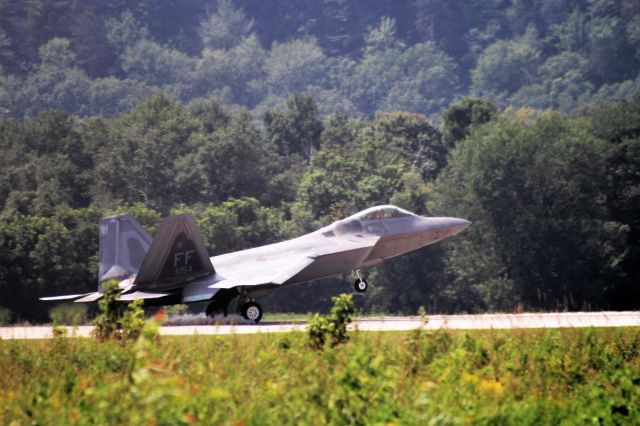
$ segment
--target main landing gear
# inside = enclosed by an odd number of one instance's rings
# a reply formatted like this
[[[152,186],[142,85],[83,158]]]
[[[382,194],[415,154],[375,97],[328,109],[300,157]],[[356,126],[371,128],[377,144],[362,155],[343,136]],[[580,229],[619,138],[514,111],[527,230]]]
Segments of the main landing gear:
[[[228,306],[233,299],[239,296],[240,298],[238,302],[237,312],[241,314],[244,319],[258,323],[262,317],[263,313],[263,308],[256,302],[250,299],[245,291],[236,291],[228,289],[222,289],[214,297],[206,308],[206,315],[212,318],[217,314],[221,313],[226,317],[228,313]]]
[[[242,316],[246,319],[258,323],[262,317],[263,313],[263,309],[258,303],[254,301],[250,301],[250,302],[242,304],[240,310]]]
[[[367,281],[363,278],[362,277],[359,270],[354,270],[353,274],[356,279],[354,283],[354,287],[356,291],[361,293],[366,291],[368,287],[368,285]]]

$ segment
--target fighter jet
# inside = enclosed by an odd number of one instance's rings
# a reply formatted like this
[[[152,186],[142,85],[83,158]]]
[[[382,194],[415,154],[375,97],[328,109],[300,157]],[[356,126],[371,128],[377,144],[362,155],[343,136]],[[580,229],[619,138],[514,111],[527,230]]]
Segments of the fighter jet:
[[[104,281],[115,279],[119,282],[119,300],[125,302],[141,299],[148,305],[165,305],[208,301],[206,315],[227,314],[228,306],[233,299],[238,298],[237,308],[245,319],[259,323],[264,310],[255,300],[274,288],[313,280],[339,274],[352,273],[355,279],[354,287],[357,292],[367,291],[368,284],[361,274],[361,270],[380,264],[388,259],[439,241],[461,231],[471,224],[468,220],[446,217],[422,217],[392,205],[383,205],[367,209],[306,235],[286,241],[231,253],[210,257],[194,220],[190,213],[164,218],[153,238],[129,213],[103,218],[100,223],[99,266],[98,292],[41,298],[40,300],[75,300],[75,302],[94,302],[102,297]]]

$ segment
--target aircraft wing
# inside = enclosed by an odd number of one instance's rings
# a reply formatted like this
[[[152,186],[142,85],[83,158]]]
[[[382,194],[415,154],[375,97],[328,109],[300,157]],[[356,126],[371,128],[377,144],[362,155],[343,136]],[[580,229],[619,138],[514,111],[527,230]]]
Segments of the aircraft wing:
[[[313,263],[315,259],[304,256],[296,258],[289,256],[260,261],[260,260],[252,264],[243,264],[243,268],[234,273],[225,274],[225,279],[209,287],[218,289],[227,288],[231,288],[239,286],[253,286],[267,284],[282,284],[302,270]]]
[[[308,249],[301,250],[297,253],[288,253],[284,254],[276,253],[256,255],[253,259],[238,262],[237,266],[229,268],[218,268],[224,279],[208,287],[218,289],[239,287],[237,286],[280,285],[312,265],[323,256],[338,255],[349,253],[349,257],[354,260],[354,270],[364,260],[378,241],[380,237],[370,237],[368,238],[357,238],[341,239],[332,241],[322,240]]]

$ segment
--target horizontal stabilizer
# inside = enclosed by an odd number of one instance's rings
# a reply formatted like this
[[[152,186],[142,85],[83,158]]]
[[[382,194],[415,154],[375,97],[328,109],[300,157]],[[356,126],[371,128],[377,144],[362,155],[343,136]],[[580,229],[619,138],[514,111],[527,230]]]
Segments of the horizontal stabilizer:
[[[39,300],[46,301],[51,301],[66,300],[77,299],[91,294],[93,293],[82,293],[84,294],[79,294],[65,295],[49,297],[40,297]]]
[[[96,301],[102,297],[104,293],[99,292],[95,292],[89,294],[82,298],[75,301],[77,303],[87,303]]]
[[[153,299],[165,297],[170,295],[170,293],[152,293],[136,291],[136,292],[120,295],[117,300],[124,301],[131,301],[139,299]]]

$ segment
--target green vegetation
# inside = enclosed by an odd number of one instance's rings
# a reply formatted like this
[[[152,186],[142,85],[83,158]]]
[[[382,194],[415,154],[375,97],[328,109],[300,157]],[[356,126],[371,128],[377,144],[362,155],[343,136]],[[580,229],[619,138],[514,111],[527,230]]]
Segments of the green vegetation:
[[[4,325],[9,323],[11,319],[12,315],[11,311],[6,308],[0,307],[0,325]]]
[[[59,0],[55,2],[14,0],[0,3],[0,114],[24,119],[54,107],[79,116],[111,116],[128,111],[139,101],[162,90],[186,103],[198,97],[215,97],[226,104],[243,105],[258,114],[283,104],[295,92],[312,93],[323,116],[339,108],[351,115],[373,117],[379,112],[401,110],[437,115],[454,100],[465,95],[484,96],[502,108],[509,105],[556,109],[571,113],[594,101],[608,101],[629,96],[640,88],[640,9],[634,0],[517,1],[513,0],[367,0],[302,2],[251,0],[220,0],[216,2],[157,0],[82,2]]]
[[[103,341],[113,339],[125,341],[137,339],[145,326],[145,316],[142,308],[143,300],[139,299],[125,305],[117,301],[117,297],[119,293],[117,280],[110,280],[103,283],[103,295],[98,304],[100,309],[100,313],[94,320],[95,329],[92,332],[99,341]]]
[[[298,2],[251,0],[221,0],[207,7],[200,1],[73,2],[19,1],[0,2],[0,306],[9,310],[11,321],[45,321],[52,306],[36,301],[38,296],[95,291],[99,218],[129,210],[152,234],[164,215],[193,212],[211,256],[294,237],[375,204],[394,203],[419,214],[464,217],[474,225],[452,239],[393,260],[369,271],[372,290],[353,298],[358,311],[414,314],[421,305],[430,313],[530,310],[637,309],[640,304],[640,85],[640,10],[636,2],[624,0],[537,1],[336,1]],[[268,312],[328,312],[333,297],[351,287],[342,278],[333,278],[274,291],[260,301]]]
[[[49,311],[49,316],[54,323],[54,324],[65,325],[74,325],[72,326],[84,325],[88,320],[88,308],[86,304],[67,303],[63,303],[52,307]]]
[[[369,206],[392,202],[419,214],[465,217],[475,224],[454,239],[395,259],[370,271],[371,292],[354,297],[356,310],[413,314],[423,305],[429,313],[525,309],[636,309],[640,302],[640,242],[639,199],[640,98],[594,106],[575,116],[524,109],[499,111],[484,99],[466,99],[449,106],[438,128],[425,115],[403,112],[380,114],[373,120],[353,119],[340,112],[321,121],[309,95],[292,96],[286,110],[267,113],[261,129],[245,111],[235,112],[210,99],[186,106],[162,94],[145,100],[128,113],[115,118],[82,120],[53,110],[25,122],[6,120],[0,128],[0,204],[0,302],[13,313],[13,320],[45,321],[49,306],[36,301],[36,296],[94,291],[97,266],[98,221],[102,216],[129,210],[152,233],[163,215],[192,212],[212,256],[294,237]],[[328,311],[331,297],[351,286],[339,278],[276,290],[261,301],[270,311],[291,312]]]
[[[354,307],[351,295],[343,294],[332,298],[334,305],[331,310],[330,315],[324,316],[316,314],[309,319],[308,326],[309,345],[315,349],[323,349],[327,344],[333,347],[348,341],[347,326],[351,321],[351,317],[354,313]]]
[[[372,424],[376,423],[417,424],[432,422],[440,424],[548,424],[575,423],[636,424],[640,421],[640,331],[636,328],[619,329],[576,329],[507,331],[378,333],[354,332],[347,343],[320,351],[309,350],[305,333],[213,337],[203,336],[156,339],[152,328],[132,346],[86,339],[57,338],[52,341],[0,341],[0,420],[1,424],[144,424]]]

